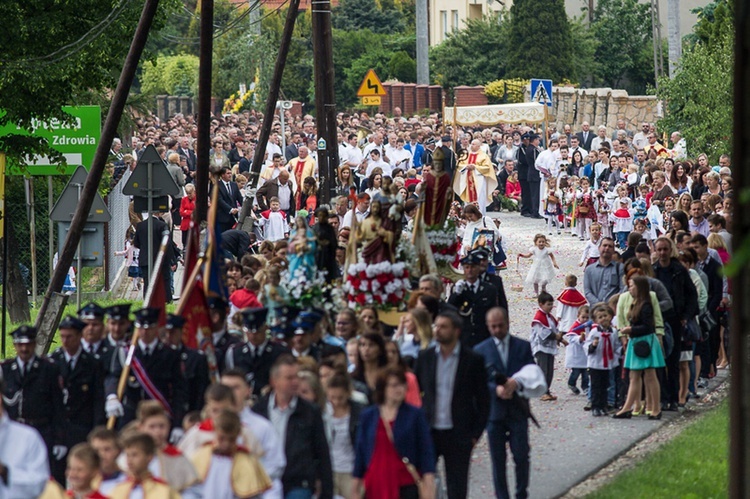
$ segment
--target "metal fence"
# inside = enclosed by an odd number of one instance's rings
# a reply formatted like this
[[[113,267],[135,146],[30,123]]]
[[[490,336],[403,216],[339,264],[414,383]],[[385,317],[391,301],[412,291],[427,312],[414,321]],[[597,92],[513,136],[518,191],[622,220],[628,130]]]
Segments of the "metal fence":
[[[130,197],[121,192],[131,172],[127,171],[107,196],[107,202],[111,217],[111,221],[107,224],[106,253],[105,262],[108,277],[107,290],[112,291],[116,290],[121,281],[122,277],[127,276],[127,269],[125,257],[114,255],[115,251],[124,251],[127,230],[130,226],[129,207]]]

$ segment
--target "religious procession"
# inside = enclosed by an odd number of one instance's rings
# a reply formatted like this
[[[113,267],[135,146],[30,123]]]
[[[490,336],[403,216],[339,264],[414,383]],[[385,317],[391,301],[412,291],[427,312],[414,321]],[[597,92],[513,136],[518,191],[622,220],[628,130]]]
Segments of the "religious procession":
[[[196,202],[193,118],[143,119],[127,154],[119,140],[112,144],[113,183],[125,182],[146,148],[155,148],[184,194],[151,220],[132,209],[126,249],[132,292],[144,298],[137,311],[127,301],[104,309],[92,301],[59,323],[57,348],[46,357],[35,354],[36,328],[22,325],[12,333],[16,356],[2,362],[3,409],[0,424],[0,497],[390,498],[469,497],[470,470],[479,440],[485,440],[492,468],[484,480],[497,497],[527,497],[531,473],[529,440],[539,422],[530,403],[555,406],[560,396],[578,399],[576,417],[655,420],[690,407],[730,363],[727,322],[730,286],[721,269],[730,259],[733,196],[731,160],[725,154],[713,168],[705,154],[689,154],[678,131],[662,146],[650,122],[633,131],[621,120],[611,136],[585,123],[578,133],[523,125],[459,126],[438,116],[408,118],[340,113],[338,195],[327,206],[318,202],[315,123],[311,116],[293,117],[285,151],[273,131],[257,185],[247,183],[260,119],[248,113],[213,118],[208,223],[201,228],[190,218]],[[562,274],[553,244],[574,246],[570,273]],[[512,252],[507,242],[524,223],[529,236]],[[505,282],[526,258],[533,262],[508,290]],[[508,481],[506,444],[516,466]]]

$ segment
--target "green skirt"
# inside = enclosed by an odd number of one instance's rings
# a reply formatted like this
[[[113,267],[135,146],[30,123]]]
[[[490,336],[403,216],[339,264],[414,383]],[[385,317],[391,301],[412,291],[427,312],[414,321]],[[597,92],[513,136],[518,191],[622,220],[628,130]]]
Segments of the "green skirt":
[[[659,341],[655,333],[644,336],[630,339],[627,346],[624,367],[631,370],[643,370],[651,368],[656,368],[665,367],[665,362],[662,349]],[[633,350],[635,343],[646,341],[651,347],[651,353],[649,357],[643,358],[637,356]]]

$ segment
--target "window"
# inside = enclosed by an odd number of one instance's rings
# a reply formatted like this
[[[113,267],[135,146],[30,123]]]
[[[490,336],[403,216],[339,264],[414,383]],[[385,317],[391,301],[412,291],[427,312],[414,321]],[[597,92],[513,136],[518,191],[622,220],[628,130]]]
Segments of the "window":
[[[444,10],[442,11],[441,12],[441,20],[442,36],[442,40],[446,39],[448,35],[448,12]]]
[[[451,15],[452,13],[452,28],[454,31],[460,29],[459,22],[459,15],[458,10],[452,10]]]

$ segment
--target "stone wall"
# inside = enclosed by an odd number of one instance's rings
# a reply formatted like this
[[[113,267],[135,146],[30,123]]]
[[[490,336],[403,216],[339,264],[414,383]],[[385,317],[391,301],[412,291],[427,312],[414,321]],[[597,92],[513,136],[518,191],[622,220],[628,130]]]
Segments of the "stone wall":
[[[594,131],[600,125],[606,126],[608,137],[615,128],[618,119],[623,118],[626,122],[626,128],[630,130],[640,130],[640,124],[645,121],[653,123],[661,117],[661,110],[658,101],[655,96],[631,96],[624,90],[614,90],[610,88],[584,89],[578,89],[570,87],[553,87],[553,101],[554,105],[550,110],[550,117],[549,122],[560,129],[566,124],[570,124],[574,132],[581,131],[581,124],[585,121],[589,123]],[[529,99],[529,87],[524,92],[525,99]]]

